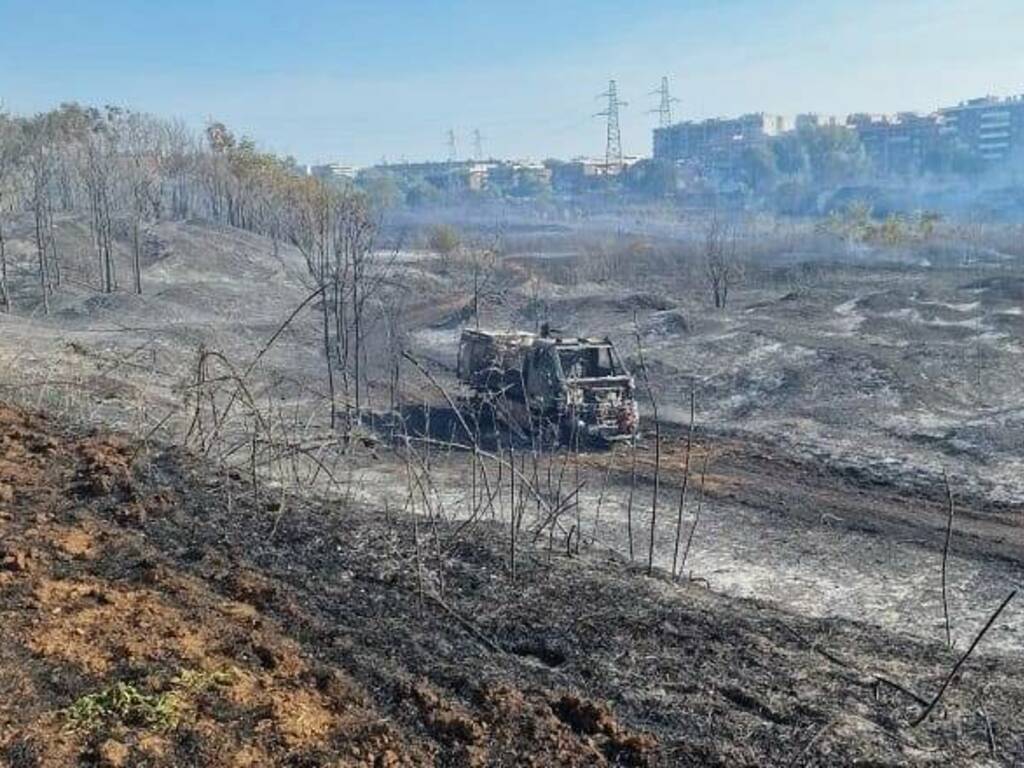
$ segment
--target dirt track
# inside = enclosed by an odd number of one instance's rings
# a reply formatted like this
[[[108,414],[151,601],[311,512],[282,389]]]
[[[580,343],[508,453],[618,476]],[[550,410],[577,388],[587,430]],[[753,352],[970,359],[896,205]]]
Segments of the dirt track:
[[[786,448],[749,436],[705,436],[699,439],[693,462],[693,480],[696,484],[700,460],[711,451],[705,512],[697,532],[690,568],[713,585],[732,594],[772,599],[792,610],[819,616],[837,615],[880,624],[888,629],[931,639],[943,635],[940,568],[949,508],[941,484],[929,493],[863,476],[844,467],[834,467],[796,457]],[[954,490],[955,512],[949,569],[955,637],[964,644],[1008,590],[1024,581],[1024,541],[1019,508]],[[662,460],[663,535],[659,539],[660,561],[668,565],[686,446],[677,429],[667,425]],[[1003,628],[990,638],[989,648],[1016,655],[1024,644],[1024,615],[1014,611]],[[649,441],[639,455],[640,476],[648,490],[639,506],[640,528],[646,530],[654,457]],[[692,524],[695,493],[692,488],[685,518],[687,528]],[[620,468],[615,474],[621,487],[628,483],[627,471]]]
[[[866,622],[928,641],[945,637],[940,570],[948,512],[944,485],[925,489],[800,456],[789,445],[772,443],[758,435],[714,434],[698,427],[688,495],[682,517],[681,550],[693,531],[703,458],[709,458],[705,497],[684,572],[725,594],[771,601],[789,611],[822,618],[837,617]],[[559,536],[575,528],[586,545],[595,542],[627,558],[631,539],[636,562],[647,562],[655,459],[653,431],[649,421],[637,451],[637,486],[630,492],[631,450],[627,446],[581,454],[579,476],[566,452],[541,458],[541,471],[566,491],[579,485],[579,505],[564,514]],[[954,642],[963,647],[1006,593],[1024,580],[1024,544],[1018,507],[979,496],[954,486],[955,512],[948,563],[947,594]],[[662,458],[654,563],[668,571],[673,566],[685,452],[684,426],[662,424]],[[438,452],[432,459],[432,479],[447,508],[456,514],[471,507],[466,454]],[[363,499],[375,499],[402,485],[401,465],[375,461],[354,470],[353,481]],[[1024,611],[1012,610],[989,636],[983,652],[1018,655],[1024,645]],[[433,409],[437,437],[447,439],[450,431],[439,402]],[[508,520],[508,493],[497,498],[497,516]]]

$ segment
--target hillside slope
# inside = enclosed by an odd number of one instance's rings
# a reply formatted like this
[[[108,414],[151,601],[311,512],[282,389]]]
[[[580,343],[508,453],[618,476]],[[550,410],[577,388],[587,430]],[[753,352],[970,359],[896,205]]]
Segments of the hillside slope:
[[[988,656],[970,660],[936,713],[918,729],[907,724],[921,709],[913,696],[930,697],[955,658],[946,650],[856,624],[801,619],[760,605],[643,577],[618,560],[599,553],[578,557],[526,546],[515,584],[508,577],[503,532],[484,524],[463,538],[440,520],[433,531],[393,512],[385,499],[371,508],[290,501],[284,507],[258,499],[242,478],[215,474],[177,451],[148,452],[124,437],[74,432],[48,420],[5,407],[0,408],[0,610],[5,632],[0,648],[0,759],[9,766],[123,765],[142,766],[653,765],[1019,764],[1024,758],[1023,676],[1017,664]]]

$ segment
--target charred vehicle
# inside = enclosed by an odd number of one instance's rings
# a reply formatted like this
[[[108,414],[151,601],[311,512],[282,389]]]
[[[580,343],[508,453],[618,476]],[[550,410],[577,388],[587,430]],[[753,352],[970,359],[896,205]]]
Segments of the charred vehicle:
[[[610,339],[567,338],[521,332],[495,332],[467,330],[462,333],[459,350],[458,376],[478,410],[489,410],[498,418],[528,432],[554,432],[564,443],[579,438],[606,441],[630,439],[637,434],[638,418],[634,379],[621,362]]]

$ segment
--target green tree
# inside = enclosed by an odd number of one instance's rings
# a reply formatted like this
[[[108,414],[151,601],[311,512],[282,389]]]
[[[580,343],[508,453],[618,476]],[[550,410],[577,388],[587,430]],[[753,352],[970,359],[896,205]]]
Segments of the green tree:
[[[430,249],[440,257],[443,265],[447,268],[453,255],[458,251],[461,245],[461,239],[456,229],[450,225],[440,224],[431,228],[429,235],[428,242]]]
[[[515,180],[515,184],[509,192],[510,196],[525,199],[534,199],[546,197],[550,192],[550,185],[546,183],[535,174],[529,173],[518,173]]]
[[[942,137],[925,155],[923,159],[923,170],[938,175],[946,175],[950,174],[971,177],[979,175],[984,171],[984,162],[959,143],[953,137]]]
[[[375,209],[385,209],[395,206],[402,200],[403,194],[399,184],[391,174],[377,169],[370,169],[360,173],[356,181],[358,188],[364,192]]]
[[[856,132],[843,126],[819,126],[801,129],[798,133],[806,151],[813,180],[821,185],[830,186],[848,182],[864,174],[868,168],[868,158]]]
[[[432,205],[438,203],[441,198],[441,191],[427,180],[420,178],[411,180],[405,192],[406,204],[412,207],[420,207]]]
[[[804,181],[799,178],[787,177],[785,181],[780,182],[775,190],[773,197],[775,208],[779,213],[786,215],[803,215],[816,213],[817,207],[816,192]]]
[[[739,167],[742,180],[752,190],[759,193],[769,191],[774,187],[778,174],[774,154],[768,146],[755,146],[745,148],[740,155]]]
[[[778,137],[771,145],[775,160],[776,167],[780,174],[792,178],[804,178],[810,175],[810,160],[803,131],[786,133]]]

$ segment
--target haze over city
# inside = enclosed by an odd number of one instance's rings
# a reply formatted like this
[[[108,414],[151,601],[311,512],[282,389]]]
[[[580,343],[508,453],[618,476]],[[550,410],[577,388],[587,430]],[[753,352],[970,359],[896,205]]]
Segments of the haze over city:
[[[679,116],[690,119],[763,111],[780,114],[929,111],[987,92],[1006,96],[1024,90],[1024,66],[1018,41],[1024,10],[1015,0],[878,0],[775,3],[762,0],[616,3],[603,0],[506,4],[438,1],[272,3],[259,2],[92,3],[0,1],[0,27],[11,34],[0,48],[0,100],[19,113],[41,110],[60,100],[115,101],[158,114],[175,114],[200,128],[209,117],[224,121],[269,149],[308,162],[338,161],[358,165],[401,159],[440,159],[446,156],[445,132],[454,127],[468,156],[472,130],[483,132],[486,152],[496,157],[567,157],[599,154],[604,148],[597,95],[615,77],[628,107],[622,114],[624,151],[637,155],[649,154],[654,90],[663,75],[671,78]]]

